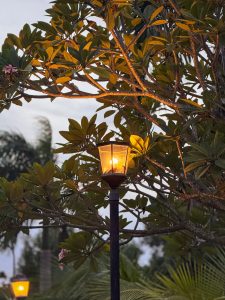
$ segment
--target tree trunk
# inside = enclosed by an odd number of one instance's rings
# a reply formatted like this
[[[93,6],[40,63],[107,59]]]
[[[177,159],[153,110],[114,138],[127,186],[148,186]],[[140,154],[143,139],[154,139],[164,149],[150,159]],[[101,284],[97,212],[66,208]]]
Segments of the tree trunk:
[[[50,289],[52,285],[51,259],[52,255],[51,251],[49,247],[49,229],[47,228],[43,228],[43,238],[42,243],[43,241],[42,250],[40,254],[40,292],[42,293],[45,291]],[[45,221],[44,224],[45,226]]]
[[[11,250],[12,251],[12,255],[13,267],[13,277],[16,276],[16,262],[15,251],[15,247],[13,244]]]

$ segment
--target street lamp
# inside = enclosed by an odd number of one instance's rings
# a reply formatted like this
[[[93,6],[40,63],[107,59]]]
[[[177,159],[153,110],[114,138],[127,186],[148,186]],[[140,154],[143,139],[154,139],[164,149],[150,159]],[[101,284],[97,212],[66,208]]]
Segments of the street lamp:
[[[119,194],[117,189],[120,185],[126,178],[127,168],[128,170],[129,155],[130,151],[129,144],[124,142],[114,142],[110,141],[112,142],[108,142],[97,144],[98,148],[100,157],[102,172],[102,179],[106,181],[111,188],[110,193],[109,199],[110,205],[110,260],[111,282],[111,300],[120,300],[120,286],[119,263]]]
[[[16,299],[21,299],[19,300],[25,299],[28,297],[29,291],[30,283],[27,278],[23,275],[17,275],[11,279],[11,287],[13,294]]]

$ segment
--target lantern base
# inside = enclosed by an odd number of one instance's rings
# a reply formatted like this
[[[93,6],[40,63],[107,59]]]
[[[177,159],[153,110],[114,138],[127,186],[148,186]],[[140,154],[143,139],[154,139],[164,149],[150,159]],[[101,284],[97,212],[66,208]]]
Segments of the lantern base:
[[[118,188],[121,184],[123,182],[126,180],[126,176],[123,174],[105,174],[107,175],[102,175],[102,179],[107,182],[111,189],[114,189]]]

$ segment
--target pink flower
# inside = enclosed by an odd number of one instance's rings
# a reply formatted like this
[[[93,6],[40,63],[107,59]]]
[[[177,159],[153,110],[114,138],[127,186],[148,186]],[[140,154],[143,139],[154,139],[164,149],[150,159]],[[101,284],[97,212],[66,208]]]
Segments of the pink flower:
[[[62,272],[64,269],[65,265],[62,263],[59,264],[59,268]]]
[[[58,261],[60,262],[68,255],[69,251],[65,249],[61,249],[60,253],[58,255]]]
[[[65,265],[63,264],[65,263],[60,262],[68,255],[69,251],[65,249],[61,249],[60,253],[58,255],[59,266],[60,270],[63,270]]]
[[[14,73],[17,73],[18,71],[18,69],[10,64],[5,66],[4,67],[2,70],[5,74],[5,75],[9,74],[10,75]]]

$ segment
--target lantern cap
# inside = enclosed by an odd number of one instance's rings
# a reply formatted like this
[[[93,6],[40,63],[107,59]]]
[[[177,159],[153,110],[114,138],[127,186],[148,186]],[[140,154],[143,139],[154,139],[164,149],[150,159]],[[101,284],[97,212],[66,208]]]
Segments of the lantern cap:
[[[10,281],[12,282],[23,281],[28,281],[28,278],[24,275],[22,274],[18,274],[16,275],[13,277],[12,277]]]
[[[117,141],[106,141],[108,142],[103,142],[97,143],[97,147],[99,147],[107,145],[112,145],[110,144],[114,145],[112,144],[117,145],[131,146],[130,145],[130,143],[129,142]]]

